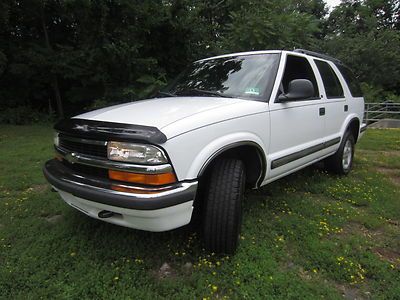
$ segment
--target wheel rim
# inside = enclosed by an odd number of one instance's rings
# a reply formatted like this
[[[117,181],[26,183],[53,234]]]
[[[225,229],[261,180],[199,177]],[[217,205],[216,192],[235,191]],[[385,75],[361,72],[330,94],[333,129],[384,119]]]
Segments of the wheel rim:
[[[347,140],[344,147],[343,152],[342,165],[344,170],[346,170],[350,168],[352,160],[352,145],[350,140]]]

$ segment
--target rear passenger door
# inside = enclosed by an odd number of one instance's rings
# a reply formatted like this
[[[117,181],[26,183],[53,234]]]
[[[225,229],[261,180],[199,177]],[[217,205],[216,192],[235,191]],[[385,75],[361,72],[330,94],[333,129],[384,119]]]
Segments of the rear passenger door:
[[[341,82],[335,71],[336,67],[333,63],[317,59],[313,59],[316,65],[324,87],[320,90],[325,99],[325,135],[327,141],[337,141],[341,136],[341,127],[344,122],[349,107],[345,97],[343,87]],[[338,142],[334,144],[336,149],[339,145]]]

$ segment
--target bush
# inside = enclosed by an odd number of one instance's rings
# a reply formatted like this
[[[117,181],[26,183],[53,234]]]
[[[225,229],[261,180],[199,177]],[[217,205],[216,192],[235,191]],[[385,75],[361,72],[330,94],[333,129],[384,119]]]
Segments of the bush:
[[[393,92],[389,91],[385,91],[383,88],[374,86],[364,82],[360,84],[364,95],[365,101],[369,103],[378,103],[388,101],[397,102],[395,103],[400,103],[400,95],[397,95]]]

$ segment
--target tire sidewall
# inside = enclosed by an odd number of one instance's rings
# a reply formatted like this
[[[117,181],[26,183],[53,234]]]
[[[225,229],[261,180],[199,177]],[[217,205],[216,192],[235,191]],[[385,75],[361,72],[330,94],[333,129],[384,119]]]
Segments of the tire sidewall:
[[[205,245],[207,249],[213,252],[229,254],[233,254],[239,244],[243,210],[243,204],[246,178],[245,167],[242,161],[234,159],[221,159],[221,161],[216,162],[211,173],[210,179],[208,183],[208,190],[205,194],[205,199],[203,217],[203,236],[205,240]],[[236,161],[236,169],[240,173],[236,176],[221,177],[225,173],[221,171],[221,164],[223,160],[226,161]],[[220,198],[215,196],[214,189],[225,189],[226,193],[232,191],[228,186],[237,186],[237,191],[234,195]],[[229,180],[230,184],[224,187],[216,184],[222,179]],[[218,177],[220,180],[216,180]],[[228,218],[228,212],[230,216]]]
[[[344,137],[340,149],[340,162],[341,170],[344,175],[346,175],[351,171],[353,164],[354,156],[355,144],[353,135],[349,132],[347,132]],[[347,142],[348,141],[350,141],[351,149],[351,160],[349,165],[346,169],[343,165],[343,163],[344,149]]]

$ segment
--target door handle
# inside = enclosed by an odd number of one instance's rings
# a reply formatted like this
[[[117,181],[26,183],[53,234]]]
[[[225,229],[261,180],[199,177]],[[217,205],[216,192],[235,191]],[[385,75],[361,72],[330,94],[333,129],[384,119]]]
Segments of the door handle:
[[[325,107],[320,107],[319,110],[319,115],[321,116],[325,115]]]

